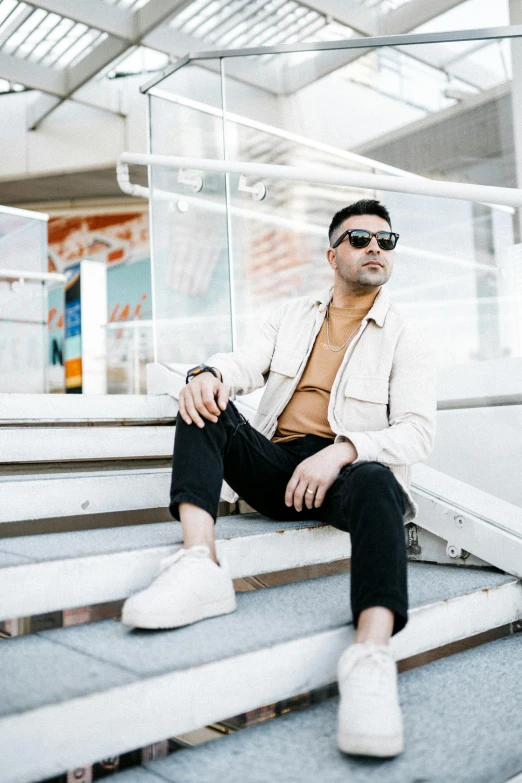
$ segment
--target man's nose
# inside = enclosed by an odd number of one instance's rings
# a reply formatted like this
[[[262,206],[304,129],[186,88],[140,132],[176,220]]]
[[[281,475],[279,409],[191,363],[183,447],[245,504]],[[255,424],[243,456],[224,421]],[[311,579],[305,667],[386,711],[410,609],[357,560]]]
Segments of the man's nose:
[[[373,236],[368,246],[367,247],[367,252],[376,252],[380,254],[380,248],[377,242],[377,240],[375,236]]]

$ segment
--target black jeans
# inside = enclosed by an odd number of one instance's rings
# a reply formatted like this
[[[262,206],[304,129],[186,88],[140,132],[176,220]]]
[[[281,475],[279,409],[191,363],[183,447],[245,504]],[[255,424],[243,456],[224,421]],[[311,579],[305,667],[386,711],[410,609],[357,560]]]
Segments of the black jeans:
[[[298,511],[285,505],[284,497],[287,484],[299,463],[332,443],[330,439],[310,435],[284,443],[273,443],[251,426],[231,401],[215,423],[206,420],[203,428],[185,423],[181,416],[177,417],[171,489],[170,514],[179,521],[179,503],[188,502],[205,510],[216,519],[223,478],[249,504],[260,513],[275,520],[319,520],[350,533],[352,546],[351,567],[351,604],[355,626],[362,611],[373,606],[385,606],[395,613],[393,633],[399,632],[407,623],[407,563],[403,515],[405,510],[403,491],[390,469],[379,462],[361,462],[344,466],[334,484],[330,487],[320,508]]]

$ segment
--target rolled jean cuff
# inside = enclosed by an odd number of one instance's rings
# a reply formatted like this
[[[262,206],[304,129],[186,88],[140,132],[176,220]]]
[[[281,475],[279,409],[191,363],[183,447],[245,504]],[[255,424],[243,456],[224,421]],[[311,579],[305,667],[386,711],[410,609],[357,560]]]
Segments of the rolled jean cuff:
[[[374,598],[370,601],[363,603],[353,610],[353,620],[355,628],[357,628],[360,614],[366,609],[372,608],[376,606],[381,606],[390,609],[394,614],[394,623],[392,633],[392,637],[403,630],[408,621],[408,610],[396,601],[390,598],[383,597],[378,599]]]
[[[169,505],[169,511],[175,520],[180,520],[179,513],[179,505],[184,502],[189,503],[198,507],[209,513],[216,524],[218,508],[217,506],[212,506],[199,496],[191,492],[183,491],[179,491],[174,494]]]

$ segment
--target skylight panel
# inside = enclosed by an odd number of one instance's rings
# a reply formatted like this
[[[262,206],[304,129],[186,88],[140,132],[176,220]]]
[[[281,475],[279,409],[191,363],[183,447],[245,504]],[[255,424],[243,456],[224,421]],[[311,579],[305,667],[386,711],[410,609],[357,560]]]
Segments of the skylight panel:
[[[29,36],[46,15],[46,12],[41,9],[39,9],[32,12],[28,18],[17,28],[7,40],[4,45],[3,50],[9,54],[14,54],[19,47],[27,40]]]
[[[105,0],[108,4],[119,7],[119,8],[131,11],[135,11],[145,6],[150,0]]]
[[[46,38],[50,31],[58,25],[61,17],[56,14],[52,14],[46,13],[42,18],[39,23],[19,46],[17,50],[12,53],[25,59],[32,55],[39,46]]]
[[[295,0],[195,0],[170,20],[170,26],[202,40],[207,41],[217,48],[238,48],[275,45],[279,43],[293,43],[318,40],[328,40],[328,37],[316,37],[333,24],[329,16]],[[341,26],[344,32],[344,37],[351,37],[353,31],[345,26]]]
[[[178,29],[183,29],[184,24],[202,9],[205,5],[209,4],[209,0],[195,0],[188,5],[176,15],[170,24]]]
[[[27,58],[29,60],[36,63],[40,62],[43,58],[60,38],[58,31],[63,21],[61,17],[55,14],[49,14],[44,21],[45,23],[45,33],[42,37],[39,42],[34,41],[32,48]],[[40,29],[44,29],[44,24],[42,24]]]
[[[24,3],[17,2],[17,0],[1,0],[0,5],[0,33],[3,31],[5,23],[14,21],[14,17],[19,16],[26,10],[30,10],[28,6]]]
[[[208,20],[212,18],[215,13],[217,13],[221,5],[220,0],[205,0],[198,11],[194,15],[190,17],[184,25],[183,30],[188,33],[192,33],[199,36],[196,30]]]
[[[86,29],[86,25],[79,25],[71,20],[65,19],[63,21],[62,34],[61,38],[43,60],[43,64],[50,66],[54,66],[58,61],[76,42]]]
[[[0,0],[0,50],[11,56],[52,67],[63,68],[77,63],[92,50],[94,46],[105,38],[106,34],[88,26],[40,8],[34,8],[29,4],[12,0]]]
[[[369,8],[379,11],[384,14],[396,9],[408,2],[411,0],[362,0],[363,6]]]
[[[71,20],[62,18],[57,26],[50,32],[48,38],[44,40],[51,45],[42,56],[42,50],[44,42],[40,43],[38,56],[34,58],[36,62],[41,62],[45,65],[52,65],[69,44],[68,42],[67,35],[74,26],[75,23]]]
[[[68,49],[61,56],[56,62],[56,66],[62,69],[66,67],[75,65],[94,48],[94,44],[99,43],[108,35],[93,29],[87,28]]]
[[[208,40],[215,40],[217,36],[222,35],[227,32],[230,26],[235,24],[235,16],[245,10],[250,3],[250,0],[236,0],[222,6],[220,10],[215,13],[212,19],[208,19],[200,28],[200,33],[205,36]]]

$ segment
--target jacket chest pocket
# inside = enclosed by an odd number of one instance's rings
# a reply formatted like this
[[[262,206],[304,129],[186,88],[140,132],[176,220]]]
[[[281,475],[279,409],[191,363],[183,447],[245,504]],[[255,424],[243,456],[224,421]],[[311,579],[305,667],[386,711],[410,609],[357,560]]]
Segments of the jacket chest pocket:
[[[283,375],[289,378],[295,378],[298,372],[302,360],[301,356],[287,351],[277,350],[272,359],[269,371]]]
[[[389,377],[361,376],[352,375],[347,378],[344,391],[343,422],[345,427],[360,431],[367,429],[381,429],[388,426],[387,408],[389,397]]]
[[[278,349],[274,354],[271,362],[268,380],[258,408],[259,414],[265,414],[274,408],[293,382],[300,368],[302,360],[302,356],[291,352]]]

